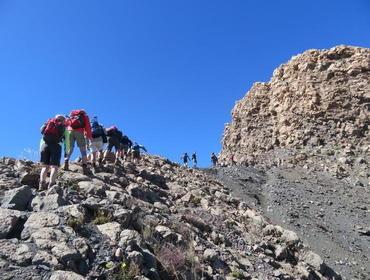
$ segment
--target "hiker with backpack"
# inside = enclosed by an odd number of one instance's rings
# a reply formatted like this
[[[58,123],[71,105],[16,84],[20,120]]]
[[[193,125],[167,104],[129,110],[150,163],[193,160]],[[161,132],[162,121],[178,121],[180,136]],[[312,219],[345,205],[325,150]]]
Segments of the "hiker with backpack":
[[[193,168],[196,168],[197,166],[197,156],[196,152],[194,152],[191,157],[192,162],[193,164]]]
[[[134,163],[139,163],[137,162],[141,159],[141,155],[140,151],[142,150],[146,152],[147,152],[147,149],[142,145],[140,145],[136,142],[135,141],[132,147],[131,146],[132,158]]]
[[[190,161],[190,157],[188,155],[186,151],[183,156],[181,158],[183,161],[183,165],[186,167],[188,167],[188,161]]]
[[[77,142],[81,155],[83,171],[84,174],[88,174],[87,161],[87,140],[92,140],[92,134],[90,122],[89,118],[87,114],[84,110],[75,110],[71,112],[69,117],[66,121],[67,129],[65,144],[65,155],[64,170],[69,170],[69,161],[74,149],[75,142]]]
[[[92,138],[90,141],[91,159],[92,166],[95,170],[96,168],[96,161],[98,160],[100,166],[102,165],[103,157],[103,152],[104,144],[107,143],[107,139],[106,132],[103,126],[98,122],[98,117],[94,116],[91,122]]]
[[[113,147],[115,150],[115,159],[114,164],[118,164],[120,163],[119,158],[121,154],[121,143],[122,133],[116,126],[112,126],[106,130],[107,139],[108,145],[107,149],[104,155],[104,161],[107,161],[108,157],[109,154],[112,153]]]
[[[47,189],[54,185],[56,181],[57,172],[60,165],[61,158],[62,154],[62,148],[61,143],[64,137],[66,127],[65,126],[65,117],[62,115],[56,115],[55,117],[48,120],[41,128],[41,132],[43,136],[40,145],[40,161],[43,166],[40,173],[39,188],[40,191]],[[49,170],[50,172],[50,179],[48,185],[46,181]]]
[[[131,140],[129,139],[127,135],[123,135],[121,138],[120,142],[121,144],[121,158],[124,160],[126,160],[128,155],[128,153],[131,148],[133,144]]]
[[[217,166],[218,162],[218,159],[216,155],[214,155],[216,154],[212,152],[211,156],[211,160],[214,167]]]

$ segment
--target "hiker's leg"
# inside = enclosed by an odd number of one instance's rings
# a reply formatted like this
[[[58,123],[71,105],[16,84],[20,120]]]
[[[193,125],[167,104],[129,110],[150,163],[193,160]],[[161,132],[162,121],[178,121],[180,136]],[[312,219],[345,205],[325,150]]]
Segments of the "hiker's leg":
[[[56,182],[57,173],[58,169],[58,166],[54,165],[52,165],[51,168],[50,178],[49,187],[53,186]]]
[[[91,159],[91,163],[94,167],[96,165],[96,161],[98,152],[97,146],[95,141],[91,141],[90,144],[90,148],[91,153],[90,155]]]
[[[104,154],[104,161],[106,161],[108,157],[108,153],[109,155],[112,151],[113,147],[114,146],[112,142],[112,138],[110,137],[108,137],[108,144],[107,149]]]
[[[74,147],[76,140],[75,136],[74,131],[71,131],[66,134],[65,145],[65,160],[68,162],[73,152],[74,148]]]
[[[85,165],[87,164],[87,142],[85,137],[83,133],[79,131],[74,131],[75,138],[80,151],[82,160],[82,164]]]
[[[62,153],[62,149],[61,145],[57,144],[53,144],[55,145],[50,145],[51,156],[50,159],[50,167],[51,171],[50,176],[49,187],[55,184],[57,175],[57,171],[60,164]]]
[[[49,170],[49,166],[43,166],[40,173],[40,182],[46,182],[47,175]]]
[[[86,147],[80,147],[80,151],[82,159],[82,163],[83,165],[87,165],[87,151]]]
[[[40,148],[40,161],[43,165],[43,166],[40,173],[39,186],[39,190],[43,190],[44,189],[47,176],[50,162],[51,160],[51,151],[49,147],[46,143],[43,143]]]

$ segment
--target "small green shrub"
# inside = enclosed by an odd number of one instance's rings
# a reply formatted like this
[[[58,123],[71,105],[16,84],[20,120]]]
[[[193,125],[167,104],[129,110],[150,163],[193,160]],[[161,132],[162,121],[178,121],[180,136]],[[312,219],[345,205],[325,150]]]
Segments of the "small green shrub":
[[[100,225],[111,222],[113,219],[112,215],[103,211],[98,211],[93,221],[91,222],[96,225]]]
[[[239,270],[235,270],[231,272],[231,276],[237,279],[243,279],[244,277],[244,276]]]
[[[117,272],[112,275],[112,279],[117,280],[132,280],[137,276],[141,275],[141,272],[139,266],[135,264],[128,264],[124,262],[122,262],[118,267],[118,268]]]
[[[83,222],[84,221],[80,218],[74,217],[68,217],[67,221],[67,225],[72,228],[76,231],[78,228],[82,226]]]

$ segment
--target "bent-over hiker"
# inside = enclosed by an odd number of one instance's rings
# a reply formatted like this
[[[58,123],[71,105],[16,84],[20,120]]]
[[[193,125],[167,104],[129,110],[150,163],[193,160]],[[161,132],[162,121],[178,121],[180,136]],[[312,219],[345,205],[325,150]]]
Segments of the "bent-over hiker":
[[[98,118],[96,116],[92,119],[91,123],[92,133],[92,139],[90,140],[91,160],[92,165],[95,170],[96,168],[96,162],[98,158],[99,165],[102,165],[104,144],[107,143],[107,138],[105,130],[103,126],[98,122]]]
[[[48,120],[41,128],[41,132],[43,136],[40,145],[40,161],[43,166],[40,173],[39,190],[44,190],[49,187],[55,184],[58,168],[60,164],[62,153],[62,148],[61,143],[63,139],[65,131],[65,117],[61,115],[56,115],[55,117]],[[48,186],[46,182],[47,175],[50,170],[50,178]]]
[[[112,126],[106,130],[107,139],[108,141],[108,146],[104,156],[104,161],[107,161],[108,155],[109,154],[112,152],[113,148],[115,149],[115,160],[114,164],[119,164],[119,159],[121,152],[121,144],[120,142],[122,137],[122,133],[116,126]]]
[[[70,117],[66,120],[67,130],[65,142],[65,147],[66,153],[64,167],[65,171],[69,169],[69,161],[74,149],[75,142],[77,142],[81,155],[83,171],[84,175],[88,173],[87,164],[87,139],[90,140],[92,139],[92,135],[90,121],[88,116],[84,110],[75,110],[70,113]]]
[[[140,145],[136,142],[135,141],[132,147],[131,147],[133,162],[136,163],[141,159],[141,155],[140,150],[142,150],[146,152],[147,152],[146,148],[142,145]]]
[[[133,144],[132,142],[127,135],[123,135],[121,138],[120,142],[121,146],[121,156],[122,160],[126,160],[128,157],[128,152],[131,148]]]

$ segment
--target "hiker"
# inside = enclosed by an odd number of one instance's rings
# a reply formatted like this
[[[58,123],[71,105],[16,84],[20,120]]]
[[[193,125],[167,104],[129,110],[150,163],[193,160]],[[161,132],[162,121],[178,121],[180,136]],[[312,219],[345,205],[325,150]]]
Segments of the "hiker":
[[[127,135],[123,135],[121,138],[120,142],[121,146],[121,156],[122,160],[126,160],[128,157],[128,153],[133,144],[132,142]]]
[[[90,141],[90,148],[92,157],[91,160],[92,166],[95,170],[96,168],[96,162],[98,158],[99,167],[100,166],[102,165],[103,157],[103,148],[105,143],[107,143],[107,138],[106,133],[104,128],[98,121],[97,117],[95,116],[92,120],[91,122],[92,138]]]
[[[217,166],[218,162],[218,159],[216,155],[214,155],[216,154],[212,152],[211,156],[211,160],[214,167]]]
[[[89,118],[87,114],[83,109],[71,111],[69,118],[66,120],[67,132],[66,130],[65,149],[65,155],[64,170],[69,170],[69,161],[74,149],[75,142],[76,142],[81,154],[82,165],[84,175],[88,174],[87,161],[87,140],[92,140],[92,135],[90,122]]]
[[[183,156],[181,158],[183,161],[183,165],[186,167],[188,167],[188,161],[190,161],[190,158],[186,152],[185,152]]]
[[[141,159],[140,149],[141,150],[142,150],[146,152],[147,152],[146,148],[142,145],[140,145],[136,142],[135,141],[132,147],[131,147],[133,162],[136,163]]]
[[[40,173],[39,190],[41,191],[51,187],[55,184],[56,180],[57,172],[60,165],[62,150],[61,142],[63,141],[65,130],[65,117],[62,115],[56,115],[55,117],[48,120],[41,128],[41,132],[43,136],[40,145],[40,161],[43,165]],[[48,186],[46,180],[49,170],[50,172],[50,178]]]
[[[108,155],[108,154],[112,153],[113,147],[115,150],[115,159],[114,164],[116,165],[120,163],[119,158],[121,154],[121,143],[120,143],[122,136],[122,132],[115,126],[109,127],[106,131],[108,146],[104,156],[104,161],[107,161]]]
[[[196,152],[194,152],[191,157],[192,162],[193,164],[193,168],[196,168],[197,166],[197,156]]]

